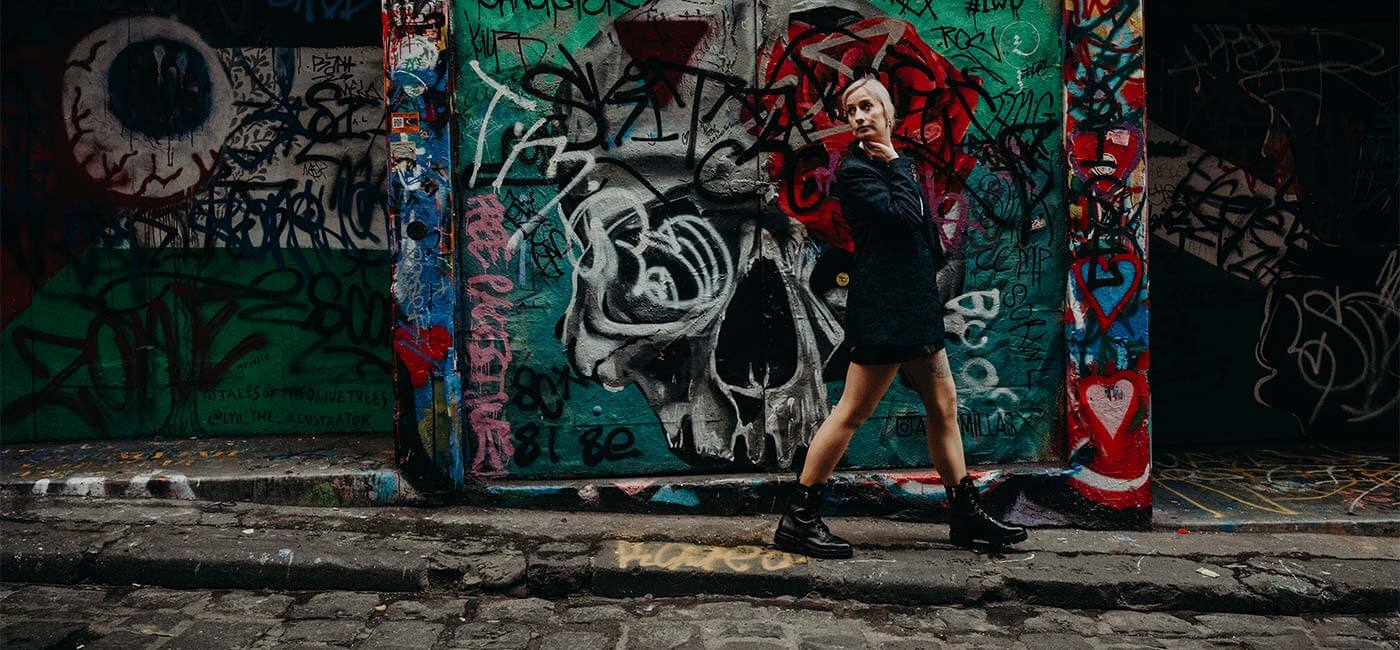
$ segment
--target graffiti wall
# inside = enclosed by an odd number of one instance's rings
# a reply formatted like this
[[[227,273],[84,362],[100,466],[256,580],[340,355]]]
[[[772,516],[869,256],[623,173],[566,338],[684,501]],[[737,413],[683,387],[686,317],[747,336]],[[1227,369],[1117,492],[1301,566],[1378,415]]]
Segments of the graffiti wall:
[[[896,146],[915,158],[949,262],[937,278],[948,307],[949,347],[969,457],[975,464],[1063,460],[1064,314],[1067,236],[1064,206],[1062,7],[1054,2],[938,2],[741,3],[688,1],[544,3],[480,0],[454,3],[459,241],[467,346],[462,383],[468,472],[482,476],[621,475],[788,467],[800,460],[810,437],[840,393],[847,365],[840,343],[853,242],[832,191],[833,173],[852,139],[836,105],[839,91],[856,75],[878,74],[891,89],[897,113]],[[921,403],[902,378],[853,442],[846,459],[851,467],[928,467]],[[1127,320],[1112,299],[1099,316]]]
[[[4,3],[2,174],[4,219],[0,255],[3,289],[0,420],[5,442],[116,437],[391,430],[389,263],[384,202],[383,64],[377,3],[153,0],[122,2]]]
[[[451,172],[452,164],[450,94],[452,71],[450,63],[448,12],[442,0],[385,0],[382,6],[386,68],[385,101],[389,122],[390,173],[388,211],[393,259],[394,346],[396,411],[395,444],[397,465],[426,486],[443,490],[462,483],[464,459],[457,333],[461,287],[457,284]],[[481,356],[473,346],[468,358],[479,365]]]
[[[1145,97],[1142,10],[1140,3],[1067,0],[1065,87],[1067,106],[1065,122],[1068,162],[1069,268],[1065,314],[1068,367],[1066,384],[1068,444],[1070,465],[1069,486],[1095,504],[1143,518],[1151,508],[1151,431],[1148,256],[1145,194],[1147,173],[1144,121]]]
[[[1400,422],[1400,221],[1400,12],[1391,2],[1319,7],[1290,2],[1282,12],[1276,5],[1239,1],[1150,7],[1155,42],[1150,153],[1153,254],[1159,299],[1180,307],[1155,312],[1159,444],[1272,440],[1368,438],[1393,444]]]

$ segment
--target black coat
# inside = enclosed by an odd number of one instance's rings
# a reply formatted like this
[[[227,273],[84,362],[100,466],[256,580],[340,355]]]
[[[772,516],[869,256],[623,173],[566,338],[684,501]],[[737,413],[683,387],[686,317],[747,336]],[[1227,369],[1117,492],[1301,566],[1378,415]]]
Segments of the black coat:
[[[944,263],[944,255],[927,207],[928,202],[916,177],[912,158],[904,154],[887,164],[870,158],[857,143],[853,143],[836,171],[837,190],[842,212],[850,227],[854,243],[854,256],[845,314],[846,342],[853,345],[922,345],[943,342],[943,308],[935,276]]]

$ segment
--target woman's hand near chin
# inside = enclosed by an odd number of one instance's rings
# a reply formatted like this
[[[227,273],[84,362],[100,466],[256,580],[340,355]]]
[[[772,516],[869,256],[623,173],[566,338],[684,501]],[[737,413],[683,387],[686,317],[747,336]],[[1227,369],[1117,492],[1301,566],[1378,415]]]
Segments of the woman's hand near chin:
[[[888,162],[898,157],[896,150],[891,145],[872,141],[864,141],[862,145],[872,158],[884,162]]]

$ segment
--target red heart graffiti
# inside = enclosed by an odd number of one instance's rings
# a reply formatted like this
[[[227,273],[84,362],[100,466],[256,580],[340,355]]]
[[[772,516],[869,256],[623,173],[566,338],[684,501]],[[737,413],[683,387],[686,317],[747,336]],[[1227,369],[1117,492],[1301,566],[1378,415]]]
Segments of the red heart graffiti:
[[[1100,256],[1079,260],[1073,263],[1073,276],[1080,290],[1082,298],[1093,310],[1101,328],[1106,329],[1117,319],[1125,307],[1134,300],[1142,279],[1142,266],[1140,258],[1130,253],[1122,253],[1111,256]],[[1090,289],[1086,274],[1088,265],[1097,260],[1102,271],[1112,277],[1111,272],[1117,269],[1121,282],[1109,285],[1100,284]],[[1100,280],[1103,276],[1096,275],[1095,279]],[[1105,309],[1105,302],[1109,303],[1109,309]]]
[[[1137,454],[1147,443],[1145,436],[1133,435],[1134,425],[1140,422],[1139,413],[1146,401],[1146,385],[1143,375],[1131,370],[1122,370],[1107,376],[1091,376],[1079,378],[1077,385],[1080,407],[1086,412],[1083,419],[1090,424],[1090,440],[1098,452],[1091,467],[1098,473],[1117,478],[1135,478],[1140,472],[1142,463],[1138,461]]]
[[[451,347],[451,336],[443,326],[434,326],[422,331],[408,326],[399,326],[394,329],[395,344],[394,349],[395,356],[403,363],[409,372],[412,384],[415,388],[426,386],[435,368],[442,363]]]

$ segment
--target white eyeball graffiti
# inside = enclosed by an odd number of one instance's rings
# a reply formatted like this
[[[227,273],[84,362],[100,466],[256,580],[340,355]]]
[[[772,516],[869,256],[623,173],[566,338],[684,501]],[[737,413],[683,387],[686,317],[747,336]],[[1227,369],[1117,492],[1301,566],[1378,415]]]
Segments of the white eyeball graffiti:
[[[166,18],[145,17],[115,21],[89,34],[70,52],[63,79],[63,116],[74,158],[92,179],[109,191],[139,200],[162,202],[186,196],[210,177],[218,164],[218,152],[232,127],[235,116],[229,93],[229,76],[216,53],[189,27]]]

